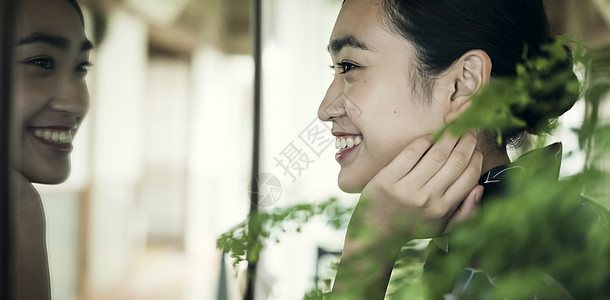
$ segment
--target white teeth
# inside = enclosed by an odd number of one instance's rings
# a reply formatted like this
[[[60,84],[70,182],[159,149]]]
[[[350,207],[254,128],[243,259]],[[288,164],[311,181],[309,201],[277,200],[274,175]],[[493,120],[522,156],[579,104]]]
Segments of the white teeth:
[[[59,137],[59,142],[62,143],[71,143],[72,141],[72,136],[71,132],[60,132]]]
[[[350,148],[354,146],[355,145],[354,140],[352,137],[348,137],[346,141],[348,149],[349,148]]]
[[[55,131],[43,129],[36,129],[33,131],[33,135],[44,140],[58,144],[67,144],[72,142],[73,136],[71,131]]]
[[[335,143],[335,147],[338,149],[345,150],[356,146],[360,144],[363,140],[361,136],[356,136],[355,138],[351,136],[349,137],[337,137]]]

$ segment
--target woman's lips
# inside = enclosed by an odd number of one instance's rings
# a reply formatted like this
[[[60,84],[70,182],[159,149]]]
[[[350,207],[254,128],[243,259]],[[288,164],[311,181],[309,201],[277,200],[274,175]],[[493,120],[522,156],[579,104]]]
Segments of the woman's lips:
[[[336,153],[335,158],[339,163],[346,162],[349,156],[349,154],[356,150],[363,140],[363,135],[337,135],[336,140],[335,147],[340,150]]]
[[[28,127],[28,132],[37,140],[41,143],[60,153],[70,153],[73,147],[72,143],[75,130],[67,128],[41,127]]]

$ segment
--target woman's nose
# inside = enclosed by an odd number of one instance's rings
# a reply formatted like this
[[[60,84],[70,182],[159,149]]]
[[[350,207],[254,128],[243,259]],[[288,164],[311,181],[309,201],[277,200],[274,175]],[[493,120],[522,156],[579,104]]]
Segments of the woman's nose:
[[[89,96],[87,86],[83,79],[81,79],[76,82],[73,81],[69,82],[65,81],[57,87],[57,92],[55,96],[51,101],[50,105],[53,110],[64,112],[76,117],[81,117],[85,115],[88,109],[89,103]]]
[[[346,114],[345,106],[341,98],[342,93],[343,89],[340,85],[341,85],[341,79],[335,78],[329,87],[318,110],[318,118],[323,121],[329,121],[335,118],[341,117]]]

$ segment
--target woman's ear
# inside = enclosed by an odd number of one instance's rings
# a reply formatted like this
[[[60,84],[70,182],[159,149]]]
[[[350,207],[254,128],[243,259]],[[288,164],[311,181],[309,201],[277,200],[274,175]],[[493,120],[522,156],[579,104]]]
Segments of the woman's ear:
[[[454,80],[455,88],[450,100],[451,100],[450,107],[445,120],[447,123],[452,121],[468,107],[470,102],[470,96],[476,93],[484,84],[489,82],[491,75],[491,71],[492,65],[491,60],[485,51],[481,50],[470,50],[461,56],[452,67],[456,70]]]

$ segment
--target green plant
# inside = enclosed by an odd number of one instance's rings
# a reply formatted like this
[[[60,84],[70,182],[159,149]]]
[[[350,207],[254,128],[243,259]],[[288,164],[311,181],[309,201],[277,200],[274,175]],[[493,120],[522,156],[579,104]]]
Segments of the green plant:
[[[260,212],[254,215],[250,215],[247,219],[222,235],[217,241],[217,247],[225,252],[230,254],[233,260],[234,266],[244,261],[254,262],[258,260],[259,254],[262,250],[266,242],[270,240],[279,243],[281,234],[287,233],[287,228],[293,228],[297,232],[301,232],[301,227],[315,217],[323,217],[331,228],[337,229],[346,227],[353,208],[342,206],[335,197],[318,204],[299,204],[283,208],[277,208],[270,212]],[[251,232],[254,227],[255,232]]]

